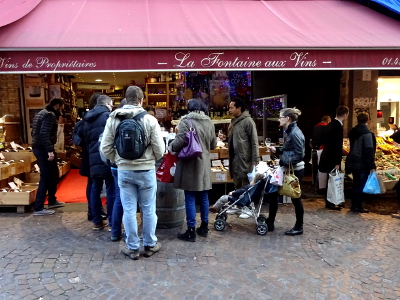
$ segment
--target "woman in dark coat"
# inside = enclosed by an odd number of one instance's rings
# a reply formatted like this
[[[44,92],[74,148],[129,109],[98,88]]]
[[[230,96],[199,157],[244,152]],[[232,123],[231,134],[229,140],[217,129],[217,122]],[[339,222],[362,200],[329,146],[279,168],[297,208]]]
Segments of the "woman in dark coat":
[[[351,129],[349,134],[350,144],[350,152],[346,159],[346,173],[353,173],[353,188],[352,186],[353,193],[351,211],[359,213],[368,213],[368,211],[362,207],[362,192],[368,178],[369,174],[376,171],[375,158],[376,140],[374,134],[368,129],[367,125],[369,120],[369,115],[362,113],[357,116],[358,125]]]
[[[209,209],[208,190],[212,189],[210,161],[210,150],[215,149],[216,145],[216,138],[214,125],[206,114],[207,108],[202,100],[194,99],[188,100],[188,107],[189,115],[183,116],[178,126],[178,132],[175,139],[171,145],[172,152],[179,153],[185,145],[185,135],[190,129],[190,122],[191,122],[199,138],[202,149],[202,155],[196,158],[183,160],[178,158],[174,180],[173,187],[184,190],[185,196],[186,215],[188,230],[184,233],[178,234],[178,238],[182,240],[196,242],[196,234],[195,230],[196,220],[196,210],[195,206],[196,200],[200,203],[201,225],[197,230],[198,235],[206,237],[208,233],[208,217]]]
[[[298,179],[300,181],[304,175],[304,166],[305,164],[303,160],[305,152],[305,139],[303,134],[297,125],[298,116],[302,114],[299,109],[293,108],[286,108],[281,110],[279,120],[280,126],[284,127],[285,134],[283,147],[279,150],[272,146],[268,148],[274,153],[281,154],[280,165],[288,168],[291,164],[294,170],[294,174]],[[295,226],[292,229],[285,232],[286,235],[299,235],[303,234],[303,223],[304,209],[302,204],[301,197],[297,198],[292,198],[292,202],[295,208],[296,220]],[[267,221],[268,231],[274,231],[274,223],[278,207],[278,193],[272,193],[269,197],[270,201],[269,208],[269,216]]]

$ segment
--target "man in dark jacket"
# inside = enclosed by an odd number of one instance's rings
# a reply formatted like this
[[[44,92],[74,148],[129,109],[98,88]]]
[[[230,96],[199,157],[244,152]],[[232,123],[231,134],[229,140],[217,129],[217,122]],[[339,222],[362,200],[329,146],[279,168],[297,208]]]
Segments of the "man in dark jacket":
[[[369,120],[369,115],[362,113],[357,116],[358,125],[351,129],[349,134],[350,144],[350,152],[346,159],[346,173],[353,173],[353,195],[351,209],[353,212],[362,213],[368,213],[368,211],[362,207],[362,197],[363,189],[367,181],[369,174],[376,171],[375,158],[376,140],[374,134],[368,129],[367,124]]]
[[[236,190],[250,183],[246,175],[252,172],[254,166],[259,164],[259,153],[257,131],[255,124],[249,113],[246,109],[246,105],[244,101],[238,98],[234,98],[230,103],[229,110],[230,114],[234,117],[232,120],[228,130],[229,158],[229,168],[230,174],[234,181]]]
[[[331,121],[331,120],[330,116],[324,116],[321,118],[321,122],[314,126],[312,134],[311,144],[312,150],[312,176],[315,188],[315,190],[319,190],[318,175],[318,150],[322,150],[325,138],[325,131],[326,127]]]
[[[107,223],[103,221],[101,214],[102,205],[100,196],[103,186],[103,182],[105,182],[107,193],[107,213],[111,225],[112,210],[115,197],[115,187],[110,168],[101,159],[99,151],[99,137],[103,132],[108,118],[112,109],[112,99],[105,95],[100,95],[97,99],[97,105],[84,116],[84,138],[89,157],[90,172],[90,176],[92,180],[92,186],[90,196],[90,211],[92,216],[92,220],[94,224],[93,230],[100,230],[107,226]]]
[[[44,209],[44,204],[47,193],[48,195],[48,208],[55,208],[64,206],[65,203],[57,201],[55,194],[56,194],[58,179],[59,179],[56,155],[54,145],[57,141],[57,136],[58,120],[64,105],[64,100],[56,98],[51,100],[49,104],[36,115],[33,121],[32,128],[32,146],[33,152],[37,159],[40,170],[40,179],[35,201],[34,206],[34,216],[41,216],[54,214],[55,210],[48,210]]]
[[[344,106],[339,106],[336,111],[336,118],[330,123],[326,126],[325,130],[325,134],[326,138],[324,144],[324,148],[321,154],[319,166],[319,171],[322,173],[328,174],[334,169],[339,170],[342,158],[343,138],[343,122],[348,118],[349,112],[348,107]],[[326,208],[336,210],[342,209],[326,200],[325,199]]]

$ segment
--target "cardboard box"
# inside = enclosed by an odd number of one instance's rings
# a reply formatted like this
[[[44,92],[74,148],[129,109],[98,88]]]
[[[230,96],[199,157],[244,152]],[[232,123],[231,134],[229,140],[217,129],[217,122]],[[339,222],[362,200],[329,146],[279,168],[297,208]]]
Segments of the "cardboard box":
[[[40,181],[40,172],[36,173],[35,172],[31,172],[29,173],[25,173],[25,178],[24,182],[27,183],[36,183]]]
[[[271,152],[265,147],[259,147],[259,156],[262,157],[264,155],[271,155]]]
[[[216,150],[210,150],[210,159],[212,160],[219,159],[219,151],[218,149]]]
[[[227,149],[219,149],[219,158],[221,159],[225,158],[229,158],[229,149],[225,148]]]
[[[34,156],[33,152],[2,152],[2,153],[6,159],[6,160],[10,160],[21,161],[19,160],[29,161],[30,163],[36,161],[36,157]]]
[[[16,162],[16,174],[21,174],[25,172],[25,166],[26,166],[25,162]]]
[[[63,175],[63,166],[60,166],[58,167],[59,171],[59,177],[60,179]]]
[[[69,161],[68,160],[67,165],[66,163],[63,167],[63,175],[67,174],[70,169],[71,165]]]
[[[76,156],[77,155],[73,154],[70,157],[70,159],[71,165],[76,166],[74,167],[80,168],[81,162],[81,158]]]
[[[37,189],[36,187],[28,186],[24,186],[21,188],[23,192],[4,192],[0,191],[0,205],[28,205],[34,202],[35,200]]]
[[[21,173],[26,172],[30,172],[31,170],[32,162],[36,162],[36,158],[32,152],[2,152],[6,160],[13,160],[16,162],[20,162],[18,161],[23,160],[25,165],[24,167],[24,171]]]
[[[10,166],[2,164],[0,166],[0,178],[1,180],[6,179],[10,176]]]
[[[227,180],[228,176],[227,171],[219,171],[217,172],[211,171],[211,179],[213,183],[222,183],[227,182]]]
[[[18,164],[14,163],[10,163],[9,168],[10,172],[9,173],[10,176],[16,175],[16,165]]]

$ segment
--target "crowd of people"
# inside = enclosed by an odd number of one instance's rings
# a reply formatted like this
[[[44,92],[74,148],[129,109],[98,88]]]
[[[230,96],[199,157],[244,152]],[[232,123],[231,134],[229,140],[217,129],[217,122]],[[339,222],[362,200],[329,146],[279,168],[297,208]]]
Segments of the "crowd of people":
[[[144,257],[149,257],[160,250],[161,246],[156,235],[157,216],[156,211],[156,193],[157,185],[155,171],[155,162],[163,157],[166,149],[158,122],[151,110],[143,108],[143,92],[138,86],[130,86],[126,91],[126,97],[117,109],[113,111],[113,100],[108,96],[96,93],[91,97],[88,111],[75,127],[74,135],[82,149],[82,159],[80,174],[87,177],[88,220],[93,222],[93,230],[100,230],[110,225],[111,230],[111,241],[118,241],[124,238],[127,245],[120,252],[134,260],[140,259],[139,249],[142,241],[144,249]],[[169,146],[170,151],[178,153],[185,147],[186,135],[193,127],[201,143],[202,152],[199,156],[185,160],[178,158],[173,185],[174,189],[184,189],[187,231],[178,234],[178,239],[195,243],[197,235],[204,237],[208,235],[209,211],[217,212],[224,203],[231,202],[238,198],[243,192],[260,179],[259,174],[250,183],[247,175],[259,164],[259,152],[256,126],[247,109],[245,101],[235,97],[230,103],[229,110],[233,118],[228,130],[229,160],[229,171],[233,179],[236,190],[223,197],[210,207],[207,192],[212,189],[210,162],[210,151],[216,147],[217,142],[214,125],[208,115],[208,109],[202,100],[194,99],[188,100],[188,114],[182,117],[178,125],[176,136]],[[54,214],[52,208],[64,206],[55,197],[58,176],[56,170],[54,145],[56,141],[57,119],[62,113],[64,102],[60,99],[53,99],[34,119],[32,132],[33,140],[32,147],[42,173],[34,208],[34,216]],[[357,116],[358,124],[349,133],[351,149],[346,162],[346,172],[352,172],[354,180],[351,211],[362,213],[367,212],[362,206],[362,189],[370,172],[375,172],[374,153],[376,144],[374,135],[367,129],[368,115],[361,114]],[[315,128],[312,141],[312,157],[318,164],[318,175],[313,169],[313,176],[320,178],[320,174],[327,174],[336,169],[340,169],[342,157],[343,125],[349,114],[348,107],[340,106],[333,121],[326,115]],[[305,138],[297,123],[302,112],[296,108],[285,108],[280,111],[279,122],[285,133],[282,147],[268,146],[269,150],[280,158],[275,162],[285,168],[292,167],[297,178],[301,180],[304,175]],[[115,146],[118,128],[122,120],[136,118],[145,132],[145,146],[143,154],[139,158],[131,159],[121,157]],[[296,220],[294,226],[285,232],[286,235],[303,235],[304,212],[301,197],[292,199]],[[269,214],[267,221],[268,231],[274,231],[279,197],[278,192],[268,194]],[[100,195],[104,185],[106,187],[107,201],[107,213],[103,211]],[[201,224],[196,229],[196,200],[200,205]],[[138,231],[137,213],[139,206],[142,217],[142,236]],[[326,201],[326,208],[336,210],[342,208]],[[48,193],[48,210],[43,207]],[[317,150],[322,152],[318,163]]]

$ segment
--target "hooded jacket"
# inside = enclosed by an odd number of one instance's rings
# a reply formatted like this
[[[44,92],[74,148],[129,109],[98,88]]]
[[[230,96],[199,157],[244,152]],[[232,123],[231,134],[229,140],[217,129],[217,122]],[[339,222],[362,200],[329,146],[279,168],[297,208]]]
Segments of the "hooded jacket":
[[[232,177],[236,174],[237,178],[247,178],[247,174],[252,172],[253,166],[253,162],[259,162],[259,157],[258,138],[255,124],[248,111],[246,109],[239,117],[232,119],[231,123],[228,130],[229,156],[229,171]]]
[[[100,150],[104,155],[105,157],[118,166],[118,170],[132,170],[136,171],[141,170],[149,170],[155,168],[155,160],[162,158],[165,151],[165,145],[161,133],[160,127],[156,118],[148,114],[144,115],[139,122],[143,125],[146,133],[146,139],[147,149],[141,158],[134,160],[125,159],[119,156],[114,146],[114,141],[117,127],[120,122],[119,117],[126,118],[132,118],[145,110],[140,106],[126,105],[111,113],[107,121],[100,146]]]
[[[284,142],[283,147],[276,152],[278,154],[282,154],[280,161],[281,166],[289,167],[290,162],[296,171],[304,168],[304,164],[303,160],[305,152],[305,140],[304,136],[302,132],[297,125],[297,122],[292,122],[288,127],[285,132],[288,135],[284,138]]]
[[[178,127],[178,132],[175,139],[171,145],[172,152],[180,152],[185,145],[185,136],[190,128],[188,118],[190,119],[195,130],[199,138],[201,146],[203,151],[201,156],[193,159],[181,160],[183,159],[178,159],[174,179],[173,187],[188,191],[202,191],[209,190],[212,188],[210,159],[210,149],[215,149],[216,145],[216,141],[215,128],[209,117],[202,112],[190,112],[190,113],[182,117]]]
[[[40,148],[48,152],[55,152],[54,145],[57,141],[57,133],[58,123],[57,121],[60,114],[50,105],[48,105],[38,113],[35,117],[33,121],[32,128],[32,147],[36,148]]]
[[[110,114],[110,111],[108,107],[104,105],[96,105],[94,108],[86,113],[83,119],[84,121],[83,127],[84,131],[84,139],[87,151],[89,156],[90,176],[93,177],[106,177],[111,175],[110,167],[106,166],[100,157],[98,140],[100,135],[104,130],[107,120]]]
[[[349,133],[350,145],[350,152],[346,159],[346,172],[351,172],[352,169],[357,170],[362,170],[369,171],[376,168],[375,162],[375,158],[376,140],[374,135],[368,128],[366,124],[359,124],[352,128]]]

